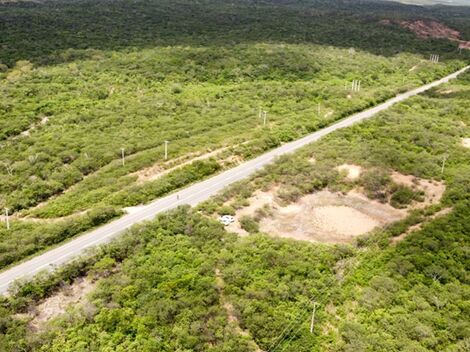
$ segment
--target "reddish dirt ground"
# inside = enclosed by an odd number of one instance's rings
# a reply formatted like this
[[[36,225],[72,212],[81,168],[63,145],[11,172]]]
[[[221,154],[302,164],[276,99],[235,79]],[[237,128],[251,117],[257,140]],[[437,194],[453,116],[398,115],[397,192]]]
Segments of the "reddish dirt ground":
[[[424,39],[431,38],[442,38],[451,40],[459,43],[459,48],[466,49],[470,49],[470,41],[466,41],[461,39],[460,32],[449,27],[442,23],[435,21],[426,21],[422,20],[410,21],[399,21],[395,22],[386,19],[379,22],[384,25],[389,25],[395,23],[415,33],[419,37]]]

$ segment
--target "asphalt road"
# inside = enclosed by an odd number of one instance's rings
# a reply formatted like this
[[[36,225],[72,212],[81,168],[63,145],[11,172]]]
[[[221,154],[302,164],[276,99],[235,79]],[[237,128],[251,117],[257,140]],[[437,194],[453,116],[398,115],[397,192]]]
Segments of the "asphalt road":
[[[425,91],[431,88],[447,82],[470,68],[468,66],[446,77],[397,96],[377,106],[353,115],[319,131],[306,136],[300,139],[283,145],[258,157],[206,180],[190,186],[168,196],[156,200],[136,211],[67,242],[62,245],[8,269],[0,274],[0,294],[7,293],[8,288],[14,280],[25,277],[29,277],[43,270],[49,270],[72,259],[88,248],[108,242],[113,238],[122,233],[133,225],[140,222],[153,219],[157,214],[184,204],[194,206],[214,195],[227,186],[235,182],[243,179],[270,163],[278,156],[292,152],[329,134],[336,130],[347,127],[360,121],[370,118],[379,112],[387,109],[394,104]],[[176,194],[180,195],[178,200]]]

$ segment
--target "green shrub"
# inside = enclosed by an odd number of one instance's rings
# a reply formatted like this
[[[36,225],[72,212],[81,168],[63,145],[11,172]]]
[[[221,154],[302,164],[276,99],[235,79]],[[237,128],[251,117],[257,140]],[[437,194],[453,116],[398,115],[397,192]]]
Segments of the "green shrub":
[[[230,206],[226,205],[221,207],[217,210],[217,211],[219,215],[230,215],[234,216],[236,213],[234,208]]]
[[[245,215],[246,216],[242,216],[239,221],[241,226],[241,228],[250,233],[255,233],[259,232],[259,225],[257,221],[253,218],[251,216]]]
[[[423,197],[423,191],[415,191],[405,185],[393,184],[391,188],[392,196],[391,194],[390,203],[394,208],[404,208],[409,205],[410,205],[412,201],[422,201]]]
[[[386,202],[388,194],[388,187],[391,182],[391,178],[389,174],[386,170],[377,168],[375,169],[368,170],[364,172],[360,179],[360,183],[364,188],[368,197],[372,199],[376,199],[382,202]]]

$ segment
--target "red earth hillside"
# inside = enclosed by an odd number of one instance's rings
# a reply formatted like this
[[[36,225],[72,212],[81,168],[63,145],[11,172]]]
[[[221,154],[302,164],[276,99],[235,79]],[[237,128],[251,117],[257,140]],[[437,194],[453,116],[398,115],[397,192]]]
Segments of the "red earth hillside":
[[[459,43],[459,48],[470,49],[470,41],[465,41],[460,39],[460,32],[449,27],[444,24],[440,23],[436,21],[426,21],[422,20],[410,21],[393,21],[386,19],[380,22],[385,25],[389,25],[395,23],[415,33],[419,37],[424,39],[431,38],[439,38],[448,39]]]

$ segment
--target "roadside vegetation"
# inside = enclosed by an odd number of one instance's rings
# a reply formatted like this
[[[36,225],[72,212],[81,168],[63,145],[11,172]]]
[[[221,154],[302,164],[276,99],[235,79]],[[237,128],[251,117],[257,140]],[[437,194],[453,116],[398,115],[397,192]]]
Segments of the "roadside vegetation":
[[[147,1],[80,1],[70,2],[1,2],[0,7],[0,46],[0,208],[9,208],[13,231],[0,230],[1,266],[15,262],[108,220],[128,207],[143,204],[329,124],[353,113],[374,105],[396,94],[443,76],[463,66],[470,55],[466,51],[459,53],[455,43],[442,39],[422,39],[397,25],[383,25],[382,19],[411,19],[415,17],[445,21],[465,38],[469,32],[466,8],[447,8],[439,12],[389,3],[336,3],[317,1],[285,4],[238,1],[230,5],[212,1],[199,2]],[[416,197],[402,189],[393,199],[397,204]],[[428,61],[429,55],[437,52],[441,55],[441,63],[433,64]],[[138,173],[148,169],[158,170],[147,179],[138,177]],[[361,92],[351,92],[352,80],[361,80]],[[187,163],[193,157],[217,152],[210,158]],[[164,160],[164,141],[169,141],[169,160]],[[264,127],[260,109],[267,111],[267,123]],[[98,221],[87,220],[103,212]],[[61,230],[64,225],[78,230]],[[121,147],[126,155],[123,166]],[[47,240],[37,239],[41,232]]]
[[[206,351],[382,351],[404,350],[427,351],[466,351],[469,345],[470,325],[467,318],[469,292],[467,252],[470,232],[470,150],[462,142],[470,133],[470,73],[457,80],[399,104],[375,118],[334,133],[294,154],[283,157],[251,178],[234,186],[195,209],[184,207],[160,216],[154,222],[135,227],[121,239],[96,251],[94,255],[27,283],[19,284],[10,298],[3,298],[0,345],[3,350],[79,351],[120,350],[172,351],[177,350]],[[405,218],[344,243],[323,243],[276,238],[269,233],[258,233],[257,219],[270,216],[269,208],[242,222],[251,235],[242,238],[227,232],[213,217],[225,212],[235,214],[248,205],[254,192],[274,190],[285,206],[296,203],[305,196],[325,189],[342,194],[358,189],[372,199],[400,210],[407,206],[410,210]],[[98,287],[87,298],[33,331],[30,325],[36,304],[86,274]],[[408,175],[437,184],[445,184],[445,192],[437,203],[426,204],[425,196],[411,187],[396,187],[397,174]],[[362,174],[353,179],[337,168],[344,164],[361,166]],[[316,307],[314,331],[310,333],[311,316],[314,303]],[[442,170],[443,155],[447,162]]]

